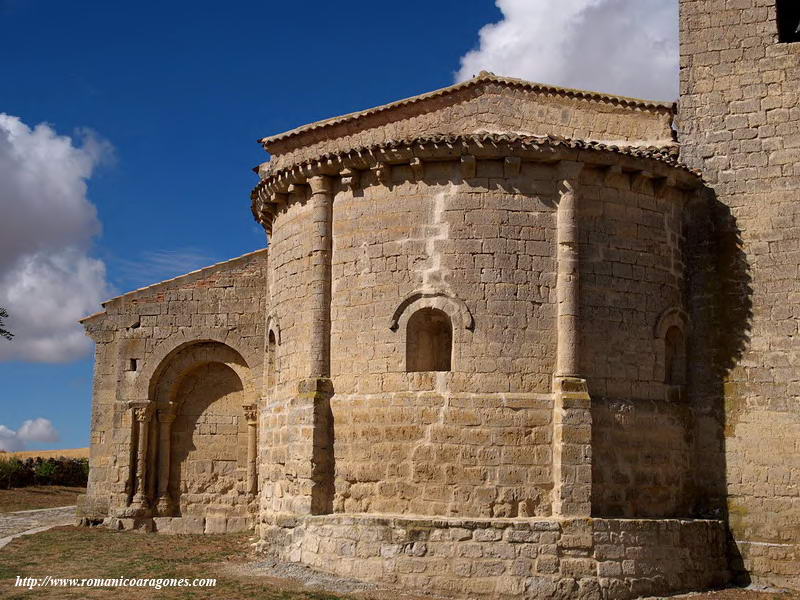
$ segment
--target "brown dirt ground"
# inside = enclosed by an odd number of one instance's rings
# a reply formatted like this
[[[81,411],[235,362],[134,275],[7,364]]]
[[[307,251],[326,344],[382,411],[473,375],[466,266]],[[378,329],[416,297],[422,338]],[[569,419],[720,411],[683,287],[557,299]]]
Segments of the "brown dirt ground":
[[[89,447],[84,448],[67,449],[55,450],[26,451],[14,452],[0,452],[0,458],[5,457],[9,458],[13,457],[22,460],[29,458],[35,458],[40,457],[44,459],[49,458],[88,458],[89,454]]]
[[[10,600],[33,598],[70,599],[113,598],[117,600],[138,600],[148,598],[170,599],[283,600],[381,600],[386,598],[411,600],[397,591],[376,590],[340,595],[304,589],[302,583],[283,579],[242,575],[242,567],[258,559],[252,553],[247,534],[229,535],[151,535],[132,532],[117,532],[101,528],[60,527],[35,535],[16,539],[0,552],[0,597]],[[80,587],[38,588],[31,590],[15,586],[16,576],[41,577],[46,576],[76,578],[146,577],[151,578],[217,578],[216,587],[148,589],[144,588],[94,588]],[[742,600],[795,599],[799,596],[741,590],[726,590],[718,592],[681,596],[693,600]]]
[[[53,486],[30,486],[25,488],[0,489],[0,513],[74,505],[79,494],[85,493],[85,488],[81,487]]]

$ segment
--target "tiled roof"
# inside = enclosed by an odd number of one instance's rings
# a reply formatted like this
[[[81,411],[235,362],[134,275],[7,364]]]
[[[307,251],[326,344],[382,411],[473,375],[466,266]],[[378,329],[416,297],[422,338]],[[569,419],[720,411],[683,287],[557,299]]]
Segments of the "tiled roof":
[[[452,94],[459,91],[489,83],[541,93],[615,104],[635,109],[673,112],[675,108],[674,103],[647,100],[555,86],[506,77],[483,71],[478,76],[457,84],[427,93],[368,109],[311,123],[285,132],[257,140],[264,145],[283,140],[312,131],[356,120],[365,117],[427,100]]]

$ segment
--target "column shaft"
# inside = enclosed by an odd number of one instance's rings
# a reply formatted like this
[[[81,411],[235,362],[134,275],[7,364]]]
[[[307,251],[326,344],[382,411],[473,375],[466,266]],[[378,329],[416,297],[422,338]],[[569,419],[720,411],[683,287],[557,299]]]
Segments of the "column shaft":
[[[254,495],[257,493],[258,484],[257,457],[258,448],[257,443],[257,434],[258,414],[256,405],[246,405],[244,408],[247,425],[248,438],[247,455],[247,493]]]
[[[171,459],[171,427],[176,415],[172,412],[159,409],[158,414],[159,430],[158,461],[158,481],[157,485],[158,507],[159,514],[163,516],[170,516],[173,511],[174,503],[169,490],[170,481]]]
[[[149,427],[150,419],[152,412],[152,403],[148,402],[132,404],[133,420],[138,430],[138,436],[136,460],[136,476],[135,483],[136,487],[132,502],[132,506],[139,508],[146,508],[148,504],[146,495],[148,447]]]
[[[314,176],[308,180],[311,191],[310,201],[312,226],[311,239],[311,267],[309,291],[311,329],[310,334],[310,377],[330,377],[330,320],[331,286],[332,230],[332,196],[333,182],[329,176]]]
[[[557,355],[554,382],[554,434],[553,473],[554,477],[553,516],[572,517],[591,517],[591,469],[592,449],[591,445],[592,427],[591,402],[586,381],[582,376],[580,364],[580,275],[578,214],[579,196],[578,183],[583,163],[563,162],[560,167],[560,195],[557,218]]]

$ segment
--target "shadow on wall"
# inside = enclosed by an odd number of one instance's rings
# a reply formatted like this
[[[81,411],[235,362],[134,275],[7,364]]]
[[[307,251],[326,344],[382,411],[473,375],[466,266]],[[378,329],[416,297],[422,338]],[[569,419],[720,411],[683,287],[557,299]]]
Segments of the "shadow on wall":
[[[728,382],[729,375],[738,364],[749,344],[753,312],[750,267],[745,254],[740,229],[728,206],[718,201],[713,191],[707,189],[705,201],[695,203],[689,210],[687,239],[690,261],[689,268],[688,303],[693,325],[690,338],[689,401],[694,412],[695,468],[695,504],[693,512],[698,517],[721,518],[728,522],[726,440],[735,427],[735,420],[745,401]],[[750,583],[741,558],[729,531],[729,563],[738,583]]]
[[[243,386],[237,374],[229,367],[221,363],[208,363],[197,367],[185,375],[180,383],[176,397],[178,404],[177,415],[172,431],[172,446],[171,469],[172,496],[181,516],[194,511],[203,511],[203,506],[195,506],[186,498],[205,492],[219,494],[232,493],[241,477],[241,469],[236,470],[242,456],[246,456],[246,430],[242,432],[244,420],[241,397]]]

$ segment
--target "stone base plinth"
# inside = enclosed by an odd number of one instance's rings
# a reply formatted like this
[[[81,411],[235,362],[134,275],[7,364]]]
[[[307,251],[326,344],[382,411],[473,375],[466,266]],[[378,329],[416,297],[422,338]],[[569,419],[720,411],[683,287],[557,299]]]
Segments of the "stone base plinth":
[[[658,519],[467,519],[356,515],[327,515],[280,521],[273,525],[261,524],[261,550],[281,560],[300,563],[332,574],[413,590],[456,596],[504,598],[549,598],[623,599],[713,588],[729,582],[726,558],[726,531],[723,521]]]
[[[253,518],[244,516],[218,517],[184,516],[186,517],[115,518],[109,518],[104,521],[104,525],[114,529],[123,530],[141,530],[169,534],[194,534],[237,533],[253,529]]]

